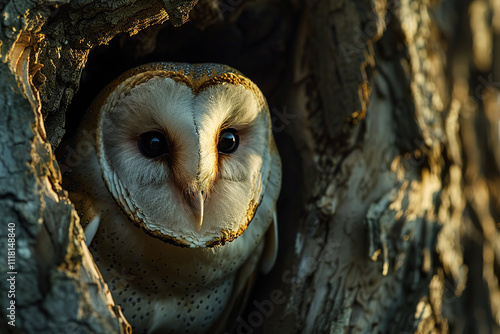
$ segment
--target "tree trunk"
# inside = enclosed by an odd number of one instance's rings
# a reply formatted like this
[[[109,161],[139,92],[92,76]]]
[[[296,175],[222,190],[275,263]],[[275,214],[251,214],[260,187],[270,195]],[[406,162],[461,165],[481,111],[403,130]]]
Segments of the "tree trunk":
[[[132,331],[99,273],[84,243],[79,220],[60,184],[66,161],[55,162],[54,153],[66,132],[70,136],[95,94],[115,76],[136,65],[150,61],[221,62],[241,70],[261,87],[272,111],[273,128],[283,162],[283,189],[278,205],[280,246],[277,265],[269,275],[258,280],[245,313],[233,321],[235,333],[340,333],[347,332],[378,333],[500,333],[500,238],[499,234],[500,208],[500,6],[493,0],[445,0],[441,2],[365,0],[347,1],[300,0],[256,2],[240,0],[170,1],[0,1],[3,23],[0,32],[0,143],[0,212],[3,224],[0,233],[0,248],[6,250],[2,264],[1,332],[124,333]]]

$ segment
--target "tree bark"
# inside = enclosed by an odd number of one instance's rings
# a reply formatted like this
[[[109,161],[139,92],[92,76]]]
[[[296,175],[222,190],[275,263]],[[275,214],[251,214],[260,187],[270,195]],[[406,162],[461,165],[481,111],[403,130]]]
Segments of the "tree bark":
[[[134,32],[151,24],[164,22],[170,15],[178,24],[186,19],[183,13],[193,2],[174,2],[162,4],[145,1],[123,1],[117,5],[110,1],[109,5],[90,1],[72,5],[67,1],[16,1],[0,1],[3,21],[0,37],[0,82],[1,126],[0,194],[2,225],[0,233],[0,247],[6,251],[0,269],[2,273],[2,317],[0,321],[2,332],[37,333],[131,333],[131,328],[114,302],[85,244],[82,230],[76,213],[60,185],[61,175],[53,154],[53,147],[59,143],[63,133],[65,109],[78,87],[81,72],[89,51],[95,46],[108,41],[119,32]],[[41,113],[48,120],[45,125]]]
[[[178,1],[60,1],[0,1],[3,23],[0,32],[0,106],[0,179],[1,249],[9,249],[9,228],[15,227],[15,263],[12,270],[7,253],[0,267],[6,278],[15,277],[16,328],[8,325],[11,281],[2,280],[2,332],[130,332],[130,327],[110,295],[84,243],[79,220],[59,182],[66,162],[56,162],[53,153],[67,130],[69,135],[93,96],[116,75],[137,64],[152,60],[202,62],[215,61],[234,66],[254,80],[268,97],[275,135],[283,162],[283,188],[278,207],[280,247],[277,265],[268,277],[258,280],[245,313],[235,319],[234,332],[291,333],[421,333],[500,333],[500,236],[500,141],[498,128],[500,117],[500,8],[494,0],[446,0],[439,2],[370,0],[342,1],[299,0],[258,2],[234,0]]]

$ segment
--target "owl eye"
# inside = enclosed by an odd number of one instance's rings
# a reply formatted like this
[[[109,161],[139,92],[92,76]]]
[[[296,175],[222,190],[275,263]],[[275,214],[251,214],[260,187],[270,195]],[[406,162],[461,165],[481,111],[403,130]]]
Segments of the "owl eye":
[[[229,154],[234,152],[238,148],[239,142],[239,135],[237,134],[237,130],[232,128],[230,128],[222,131],[221,132],[219,138],[218,146],[217,146],[219,153],[225,154]]]
[[[149,158],[155,158],[164,155],[168,153],[168,146],[166,138],[164,134],[160,132],[156,131],[149,131],[141,134],[140,137],[141,138],[138,142],[138,146],[140,153]]]

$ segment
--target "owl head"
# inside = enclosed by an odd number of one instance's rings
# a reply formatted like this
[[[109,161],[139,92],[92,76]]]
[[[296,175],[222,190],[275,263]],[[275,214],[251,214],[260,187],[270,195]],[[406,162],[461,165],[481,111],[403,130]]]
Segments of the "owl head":
[[[192,64],[152,63],[135,68],[125,73],[105,88],[89,109],[96,131],[96,149],[104,181],[114,199],[133,223],[152,236],[176,245],[190,247],[213,247],[233,240],[245,231],[262,199],[269,179],[271,167],[271,155],[276,155],[271,128],[269,110],[264,96],[254,83],[237,71],[225,65],[213,64]]]

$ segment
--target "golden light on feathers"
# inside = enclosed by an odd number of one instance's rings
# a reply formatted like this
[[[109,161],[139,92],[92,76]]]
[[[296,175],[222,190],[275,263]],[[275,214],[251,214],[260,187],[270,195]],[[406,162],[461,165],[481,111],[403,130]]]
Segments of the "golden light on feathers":
[[[89,140],[88,132],[96,133],[90,139],[94,153],[70,172],[70,195],[81,214],[88,238],[93,239],[90,248],[119,305],[124,295],[124,312],[135,329],[150,333],[155,330],[200,332],[213,329],[225,319],[259,264],[264,271],[270,270],[276,258],[277,242],[275,207],[281,183],[280,159],[272,135],[269,111],[265,98],[253,82],[231,67],[217,64],[199,64],[151,63],[126,72],[104,89],[91,106],[72,144],[77,145]],[[109,271],[118,267],[128,272],[130,277],[142,277],[136,282],[126,282],[127,289],[110,282],[113,278]],[[200,304],[209,302],[212,295],[218,306],[201,308]],[[129,307],[129,298],[141,309]],[[142,315],[136,322],[128,316]]]

